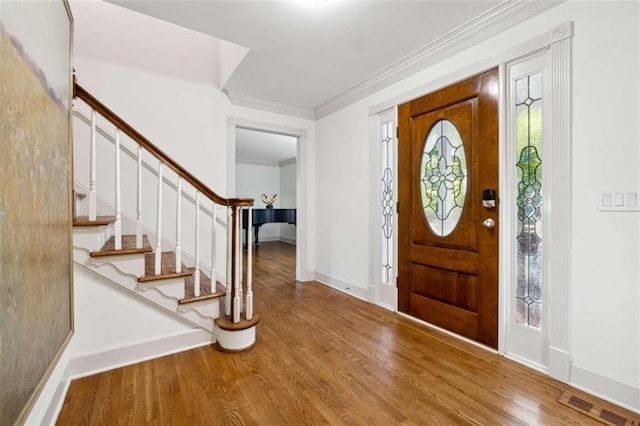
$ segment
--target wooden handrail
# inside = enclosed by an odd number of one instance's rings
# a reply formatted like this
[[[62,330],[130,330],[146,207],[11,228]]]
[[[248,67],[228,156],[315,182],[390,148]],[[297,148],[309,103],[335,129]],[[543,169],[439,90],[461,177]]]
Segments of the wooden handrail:
[[[125,121],[98,100],[80,85],[76,83],[74,85],[74,97],[79,98],[136,142],[192,185],[194,188],[219,205],[241,207],[247,207],[254,205],[254,200],[250,198],[224,198],[219,195],[186,170],[165,153],[157,147]]]

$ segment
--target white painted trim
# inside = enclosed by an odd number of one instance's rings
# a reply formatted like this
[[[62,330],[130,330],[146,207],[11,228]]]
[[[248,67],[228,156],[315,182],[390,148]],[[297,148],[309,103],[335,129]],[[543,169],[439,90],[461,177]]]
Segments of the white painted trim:
[[[310,120],[314,120],[314,112],[312,109],[299,106],[290,105],[244,92],[228,89],[223,90],[228,96],[231,104],[239,106],[252,108],[265,111],[277,113],[285,115],[298,117]]]
[[[553,241],[553,255],[545,258],[545,284],[548,324],[549,346],[570,354],[572,263],[572,141],[572,47],[571,38],[566,38],[573,35],[573,24],[568,25],[558,27],[551,33],[558,41],[551,44],[550,71],[548,80],[551,86],[547,92],[549,96],[550,113],[553,118],[550,124],[549,140],[544,143],[547,154],[544,161],[548,164],[543,169],[544,177],[548,180],[546,199],[550,202],[548,218],[545,237],[549,241]],[[564,365],[550,364],[549,375],[565,383],[570,380],[569,355]]]
[[[300,137],[307,136],[307,130],[305,129],[290,127],[247,119],[239,118],[231,116],[227,116],[227,123],[243,129],[255,130],[287,136]]]
[[[347,282],[340,279],[316,272],[314,280],[321,284],[325,285],[336,290],[367,302],[369,302],[367,289],[357,285],[351,284]]]
[[[381,70],[341,94],[318,106],[314,109],[316,120],[339,110],[352,103],[357,101],[432,65],[436,64],[454,55],[537,15],[562,3],[567,0],[516,0],[501,3],[495,7]]]
[[[236,164],[253,165],[264,166],[278,168],[280,167],[279,162],[275,161],[268,161],[252,160],[240,159],[236,159]]]
[[[372,106],[368,109],[370,115],[376,114],[400,104],[405,103],[442,88],[456,83],[476,74],[514,60],[522,56],[535,53],[536,51],[547,48],[553,43],[569,38],[573,38],[573,22],[566,22],[545,33],[468,66],[412,89],[399,95],[393,97],[381,103]]]
[[[297,214],[296,237],[296,279],[300,281],[307,281],[314,278],[309,258],[312,250],[309,234],[311,231],[309,221],[311,206],[311,200],[308,194],[312,192],[308,186],[309,178],[308,174],[309,168],[308,148],[307,129],[295,128],[257,121],[227,116],[227,157],[228,161],[227,178],[229,194],[235,194],[235,176],[236,170],[235,165],[236,127],[267,132],[289,136],[297,137],[296,152],[296,174],[297,178],[296,187],[296,204]]]
[[[279,167],[282,167],[294,164],[296,164],[296,157],[293,157],[285,160],[283,160],[278,163]]]
[[[599,374],[574,364],[571,367],[571,385],[586,392],[603,399],[640,414],[640,387],[629,384],[604,375]]]
[[[65,378],[72,379],[83,377],[165,356],[212,344],[215,340],[210,332],[200,329],[195,329],[179,334],[117,347],[97,353],[82,355],[72,358],[65,373]]]
[[[69,381],[64,379],[65,372],[69,362],[69,345],[67,344],[50,373],[36,400],[33,404],[28,415],[25,420],[25,425],[54,425],[58,414],[62,407],[68,386]]]
[[[293,245],[297,245],[295,239],[284,237],[280,236],[282,237],[279,237],[279,241],[285,243]]]

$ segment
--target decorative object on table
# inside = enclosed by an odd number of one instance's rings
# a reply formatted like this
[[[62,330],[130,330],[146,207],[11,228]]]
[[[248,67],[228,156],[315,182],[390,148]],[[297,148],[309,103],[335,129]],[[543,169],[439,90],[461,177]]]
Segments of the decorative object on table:
[[[277,194],[275,194],[269,199],[267,195],[263,193],[261,196],[261,199],[265,204],[267,208],[272,208],[272,206],[276,200],[277,198]]]

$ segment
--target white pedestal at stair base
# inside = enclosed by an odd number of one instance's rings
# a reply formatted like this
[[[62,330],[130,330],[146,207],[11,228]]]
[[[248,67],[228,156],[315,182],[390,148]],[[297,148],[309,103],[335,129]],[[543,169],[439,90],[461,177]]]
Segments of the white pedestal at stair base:
[[[238,323],[234,323],[227,317],[218,318],[214,320],[217,338],[217,345],[220,350],[227,352],[238,352],[250,349],[255,344],[256,336],[256,326],[259,321],[259,316],[255,313],[251,321],[243,319]]]

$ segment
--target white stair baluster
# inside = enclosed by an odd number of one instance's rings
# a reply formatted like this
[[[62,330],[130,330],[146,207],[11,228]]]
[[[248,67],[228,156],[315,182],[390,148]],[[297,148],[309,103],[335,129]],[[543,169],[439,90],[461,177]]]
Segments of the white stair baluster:
[[[97,176],[96,166],[96,111],[92,109],[91,112],[91,129],[90,152],[90,180],[89,203],[89,221],[96,221],[97,211],[96,174]]]
[[[216,216],[216,206],[215,201],[212,205],[212,232],[211,255],[211,266],[210,270],[211,286],[211,294],[215,293],[216,289],[216,229],[217,225]]]
[[[142,147],[138,144],[137,161],[137,211],[136,234],[136,248],[142,248],[143,242],[143,231],[142,208]]]
[[[231,237],[231,207],[227,207],[227,215],[226,228],[227,236],[226,265],[225,282],[226,286],[225,305],[225,315],[231,315],[231,305],[232,301],[231,299],[232,287],[231,274],[232,270],[231,255],[232,242]]]
[[[182,259],[181,236],[181,212],[182,180],[181,176],[178,176],[177,187],[177,201],[176,224],[176,247],[175,251],[176,255],[175,258],[176,262],[175,267],[176,272],[178,273],[182,272]]]
[[[247,234],[247,276],[246,311],[246,319],[251,321],[253,314],[253,302],[252,279],[252,231],[251,233],[252,225],[252,207],[248,207],[248,211]]]
[[[240,256],[241,250],[238,243],[239,226],[241,221],[241,209],[238,207],[234,207],[236,217],[235,230],[235,252],[236,252],[234,269],[235,267],[235,290],[233,302],[234,308],[233,322],[237,324],[240,320],[241,306],[241,270],[240,268],[241,260]]]
[[[158,175],[158,179],[157,218],[156,237],[155,260],[155,275],[161,275],[162,250],[161,244],[162,242],[162,198],[163,176],[163,163],[159,161]]]
[[[121,195],[121,175],[120,152],[120,129],[116,127],[115,134],[115,225],[115,249],[118,250],[122,249],[122,228]]]
[[[194,297],[200,297],[200,255],[199,251],[200,229],[200,192],[196,191],[196,203],[195,207],[196,213],[195,236],[195,260],[194,283]]]

